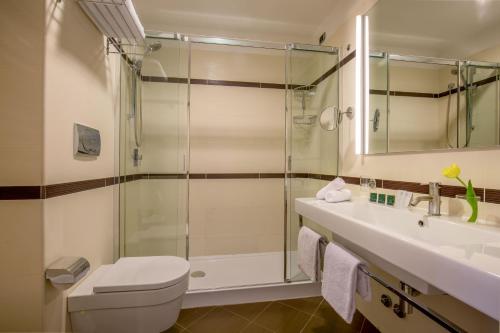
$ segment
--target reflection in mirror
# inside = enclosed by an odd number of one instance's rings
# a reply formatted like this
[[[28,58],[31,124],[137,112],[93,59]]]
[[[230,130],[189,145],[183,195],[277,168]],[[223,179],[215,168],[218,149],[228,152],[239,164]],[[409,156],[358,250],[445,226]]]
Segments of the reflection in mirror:
[[[380,0],[368,13],[370,25],[370,80],[369,111],[365,115],[369,120],[365,133],[369,141],[367,154],[395,152],[422,151],[441,149],[489,147],[500,145],[500,75],[500,19],[500,1],[416,1]]]

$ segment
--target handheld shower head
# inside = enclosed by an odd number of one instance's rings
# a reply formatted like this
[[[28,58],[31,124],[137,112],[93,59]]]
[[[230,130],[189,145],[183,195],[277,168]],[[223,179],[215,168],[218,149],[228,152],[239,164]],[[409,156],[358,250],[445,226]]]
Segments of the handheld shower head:
[[[157,51],[161,49],[162,45],[160,41],[157,41],[146,45],[145,50],[145,55],[151,55],[151,53]]]

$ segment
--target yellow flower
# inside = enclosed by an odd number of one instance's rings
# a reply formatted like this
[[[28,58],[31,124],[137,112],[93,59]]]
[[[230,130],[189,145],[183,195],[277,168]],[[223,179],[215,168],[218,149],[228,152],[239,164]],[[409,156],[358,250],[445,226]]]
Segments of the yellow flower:
[[[461,172],[460,168],[454,163],[451,166],[447,167],[442,170],[442,174],[446,177],[451,178],[458,178]]]

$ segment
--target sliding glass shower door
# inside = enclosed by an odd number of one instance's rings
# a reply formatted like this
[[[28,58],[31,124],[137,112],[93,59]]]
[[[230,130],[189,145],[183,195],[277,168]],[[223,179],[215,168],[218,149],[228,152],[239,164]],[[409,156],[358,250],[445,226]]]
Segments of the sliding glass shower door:
[[[338,72],[339,66],[336,48],[296,45],[287,49],[285,44],[261,43],[201,37],[183,38],[177,35],[148,38],[145,56],[122,61],[120,135],[120,256],[144,256],[173,255],[187,258],[191,265],[190,290],[200,290],[270,284],[302,280],[295,261],[299,223],[294,207],[295,197],[312,196],[325,183],[337,175],[339,110]]]
[[[314,197],[318,190],[337,175],[338,169],[339,128],[340,122],[339,97],[339,57],[336,49],[327,47],[302,47],[297,45],[288,50],[287,61],[287,115],[286,119],[287,131],[287,202],[286,279],[290,281],[299,281],[307,279],[299,270],[297,264],[297,244],[298,232],[300,228],[299,217],[295,212],[295,198],[306,197]],[[305,219],[303,223],[314,229],[319,228]],[[326,230],[317,230],[327,236]]]
[[[168,40],[148,38],[145,56],[141,59],[133,59],[129,62],[122,60],[121,95],[120,166],[120,252],[121,256],[173,255],[187,257],[187,228],[188,212],[187,208],[188,188],[188,77],[189,51],[187,43],[179,40]]]

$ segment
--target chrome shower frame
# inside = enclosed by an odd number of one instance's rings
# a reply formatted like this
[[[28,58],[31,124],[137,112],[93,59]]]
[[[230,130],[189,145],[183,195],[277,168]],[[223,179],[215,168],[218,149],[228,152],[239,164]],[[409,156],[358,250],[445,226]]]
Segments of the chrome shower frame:
[[[283,233],[284,237],[283,254],[283,282],[293,282],[287,277],[287,272],[289,268],[288,258],[287,254],[290,234],[288,219],[290,203],[289,201],[290,185],[291,161],[289,161],[288,155],[291,151],[289,145],[290,135],[289,122],[286,120],[289,114],[289,107],[290,89],[288,73],[289,69],[289,51],[295,50],[333,54],[339,54],[339,49],[335,47],[303,44],[293,44],[244,40],[225,38],[190,35],[150,31],[146,31],[146,38],[183,41],[187,43],[188,51],[187,106],[187,126],[186,130],[187,136],[187,145],[186,150],[187,158],[185,171],[187,182],[187,196],[189,199],[190,187],[190,161],[191,143],[190,136],[191,130],[190,121],[191,105],[190,101],[191,95],[191,53],[192,43],[234,46],[265,49],[282,50],[285,61],[284,72],[285,70],[285,123],[284,121],[285,132],[284,143],[285,149],[284,153],[286,157],[284,163],[285,168],[283,192],[284,200],[284,210]],[[133,59],[134,57],[148,55],[147,43],[139,49],[130,50],[133,52],[128,52],[123,48],[129,46],[113,39],[107,39],[107,53],[118,53],[124,56],[129,56]],[[186,228],[186,245],[185,250],[187,260],[190,256],[189,227],[189,209],[187,209],[185,224]],[[110,50],[110,46],[114,46],[117,52]],[[133,61],[128,64],[134,69],[134,63]],[[339,161],[337,157],[337,170]]]

